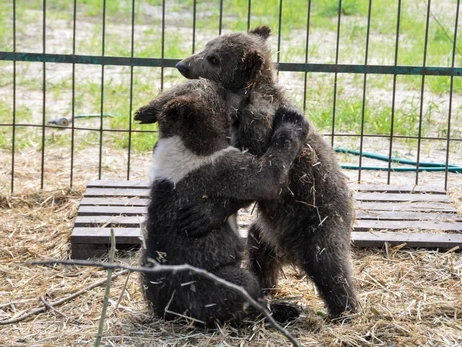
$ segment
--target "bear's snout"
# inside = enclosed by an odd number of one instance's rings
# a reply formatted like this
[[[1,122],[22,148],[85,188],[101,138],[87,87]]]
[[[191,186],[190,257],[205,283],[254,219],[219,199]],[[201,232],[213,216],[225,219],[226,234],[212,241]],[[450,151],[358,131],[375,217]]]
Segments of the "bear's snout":
[[[192,78],[188,75],[190,75],[190,69],[183,61],[179,61],[175,66],[182,75],[187,78]]]

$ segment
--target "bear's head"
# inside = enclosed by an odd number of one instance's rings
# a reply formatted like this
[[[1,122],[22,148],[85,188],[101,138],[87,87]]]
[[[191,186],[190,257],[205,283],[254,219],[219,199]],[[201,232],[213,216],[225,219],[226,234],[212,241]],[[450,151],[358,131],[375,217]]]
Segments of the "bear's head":
[[[265,77],[273,79],[274,72],[274,67],[271,58],[271,53],[266,41],[270,34],[270,28],[266,26],[262,26],[254,29],[246,33],[233,33],[220,36],[208,42],[203,50],[179,62],[176,66],[182,75],[188,79],[205,78],[221,84],[225,89],[235,92],[247,88],[252,85],[258,76],[260,80]]]
[[[229,99],[228,94],[222,86],[205,79],[198,79],[185,82],[162,93],[148,105],[140,108],[135,114],[135,119],[143,123],[158,123],[159,139],[177,136],[190,151],[199,155],[208,155],[229,145],[227,138],[232,119],[229,109]]]

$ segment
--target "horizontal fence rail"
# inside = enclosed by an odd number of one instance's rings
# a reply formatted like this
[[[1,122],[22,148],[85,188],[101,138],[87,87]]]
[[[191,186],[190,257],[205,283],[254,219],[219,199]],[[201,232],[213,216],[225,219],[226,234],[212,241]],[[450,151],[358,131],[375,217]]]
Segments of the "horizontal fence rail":
[[[462,76],[462,67],[412,66],[374,65],[348,64],[339,64],[289,63],[279,62],[277,65],[279,71],[331,73],[379,74],[392,75]],[[55,63],[80,64],[101,65],[126,66],[151,67],[163,67],[174,68],[180,59],[139,58],[135,57],[94,56],[86,55],[49,54],[35,53],[11,52],[0,52],[0,61],[13,61],[32,62]]]

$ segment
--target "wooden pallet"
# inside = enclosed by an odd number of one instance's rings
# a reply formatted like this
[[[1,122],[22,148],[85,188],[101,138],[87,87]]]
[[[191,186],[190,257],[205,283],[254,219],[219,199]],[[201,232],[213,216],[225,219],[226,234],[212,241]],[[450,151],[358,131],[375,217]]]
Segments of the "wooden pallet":
[[[425,187],[414,187],[379,185],[364,185],[352,184],[351,188],[355,191],[356,209],[357,218],[352,235],[354,247],[381,247],[386,243],[393,245],[405,244],[409,247],[439,248],[448,249],[455,247],[462,248],[462,216],[458,214],[444,190]],[[110,230],[114,229],[118,250],[140,246],[140,226],[144,219],[149,198],[149,183],[134,181],[90,181],[80,205],[71,236],[72,258],[79,259],[102,256],[106,253],[110,243]],[[244,222],[239,225],[244,229],[249,224]]]

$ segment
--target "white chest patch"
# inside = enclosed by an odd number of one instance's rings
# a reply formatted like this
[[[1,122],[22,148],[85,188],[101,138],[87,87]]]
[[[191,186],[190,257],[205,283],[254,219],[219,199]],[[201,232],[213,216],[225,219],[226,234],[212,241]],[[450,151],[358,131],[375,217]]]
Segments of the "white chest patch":
[[[159,139],[153,153],[152,162],[152,166],[150,172],[150,177],[151,181],[159,179],[166,179],[175,184],[192,171],[205,165],[212,164],[215,159],[232,151],[237,151],[239,150],[231,146],[207,156],[200,156],[193,153],[185,147],[179,136],[175,136],[167,138]]]

